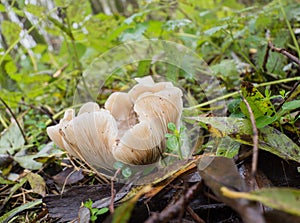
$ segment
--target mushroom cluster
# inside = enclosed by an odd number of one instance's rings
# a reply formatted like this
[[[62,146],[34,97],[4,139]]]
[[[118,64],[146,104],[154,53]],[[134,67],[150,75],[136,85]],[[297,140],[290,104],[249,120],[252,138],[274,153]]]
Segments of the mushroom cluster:
[[[47,128],[47,132],[51,140],[61,148],[65,149],[69,154],[86,162],[96,169],[112,169],[114,162],[119,161],[127,164],[138,165],[148,164],[156,162],[165,148],[165,135],[168,131],[167,125],[171,122],[179,125],[183,105],[182,100],[182,91],[170,82],[163,82],[155,83],[151,77],[149,76],[142,78],[136,78],[137,83],[128,93],[118,92],[111,94],[102,109],[95,102],[89,102],[83,105],[76,116],[74,109],[68,109],[58,124]]]

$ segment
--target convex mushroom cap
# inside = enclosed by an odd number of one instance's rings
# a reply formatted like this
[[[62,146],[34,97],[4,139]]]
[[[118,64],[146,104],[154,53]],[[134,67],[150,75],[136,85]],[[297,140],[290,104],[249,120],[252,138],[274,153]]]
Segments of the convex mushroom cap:
[[[165,135],[168,131],[167,124],[173,121],[178,127],[180,119],[183,105],[182,100],[182,91],[170,82],[163,82],[155,83],[151,77],[136,78],[138,83],[127,93],[117,92],[110,95],[105,104],[104,109],[100,109],[99,105],[93,102],[89,102],[83,105],[76,116],[74,109],[68,109],[63,117],[58,124],[47,128],[47,132],[51,140],[61,148],[65,149],[69,154],[86,162],[97,170],[104,168],[110,170],[116,160],[129,164],[139,165],[152,163],[158,160],[161,153],[165,148]]]

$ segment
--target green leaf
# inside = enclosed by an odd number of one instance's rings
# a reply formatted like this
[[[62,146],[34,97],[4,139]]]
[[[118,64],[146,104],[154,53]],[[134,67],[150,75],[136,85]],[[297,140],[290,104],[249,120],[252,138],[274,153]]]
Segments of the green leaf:
[[[300,108],[300,100],[292,100],[294,101],[285,102],[282,107],[282,110],[286,112],[299,108]]]
[[[97,215],[101,215],[108,212],[110,210],[106,207],[99,209],[96,214]]]
[[[5,65],[5,70],[9,76],[13,79],[12,76],[15,75],[16,71],[17,73],[17,67],[13,61],[8,61]]]
[[[113,215],[112,222],[113,223],[127,223],[129,220],[133,209],[138,199],[144,194],[150,191],[152,186],[148,185],[146,186],[145,186],[139,191],[137,193],[132,199],[123,204],[117,208],[116,209]]]
[[[122,175],[126,178],[130,177],[132,174],[132,169],[131,171],[130,167],[124,167],[126,168],[122,169]]]
[[[70,5],[71,0],[54,0],[56,6],[59,7],[66,7],[69,3]]]
[[[41,168],[43,164],[42,163],[37,161],[38,160],[44,160],[42,159],[38,159],[41,158],[50,157],[56,154],[57,155],[61,155],[62,153],[62,151],[55,148],[52,143],[49,143],[47,146],[43,147],[43,149],[37,153],[35,154],[27,154],[27,153],[26,149],[24,149],[15,154],[14,159],[17,162],[24,168],[32,170],[37,170]]]
[[[239,73],[237,69],[236,62],[233,60],[225,60],[227,59],[223,60],[218,64],[211,66],[210,67],[215,75],[220,77],[223,79],[227,82],[233,82],[239,80]]]
[[[253,114],[255,118],[256,119],[262,116],[272,116],[274,113],[274,109],[270,101],[263,96],[257,89],[257,88],[253,86],[250,82],[243,82],[241,88],[242,94],[249,104],[252,110]],[[241,102],[240,107],[242,112],[249,118],[249,113],[247,108],[244,102]]]
[[[89,208],[87,209],[92,209],[93,201],[90,199],[88,200],[84,203],[84,207]]]
[[[134,28],[130,28],[124,31],[120,37],[120,40],[124,42],[126,41],[135,40],[141,40],[143,37],[143,35],[146,30],[148,26],[148,23],[146,22],[144,23],[138,23]]]
[[[7,184],[5,185],[15,184],[15,182],[10,180],[4,179],[1,175],[0,178],[0,184],[4,184],[2,185]]]
[[[151,60],[143,60],[145,61],[140,61],[138,65],[137,72],[137,77],[141,77],[145,76],[149,74],[149,72],[151,65]]]
[[[168,124],[168,129],[172,131],[173,132],[175,132],[177,128],[175,124],[171,122],[169,123]]]
[[[266,127],[259,129],[259,148],[270,152],[284,159],[289,160],[295,160],[296,162],[300,162],[300,147],[284,134],[272,127],[266,125]],[[232,138],[236,141],[248,145],[253,145],[252,138],[252,126],[249,120],[240,118],[222,117],[202,117],[189,118],[198,121],[208,124],[217,129],[221,132],[223,136],[228,136]]]
[[[6,10],[5,6],[1,3],[0,4],[0,12],[5,12]]]
[[[171,150],[172,151],[177,151],[179,147],[179,143],[177,137],[173,135],[171,136],[173,137],[169,137],[166,142],[167,148]]]
[[[2,24],[1,26],[2,30],[2,34],[3,34],[5,38],[8,43],[9,44],[11,45],[20,38],[19,37],[21,31],[21,27],[17,24],[16,23],[4,20],[3,22],[2,20]]]
[[[90,219],[93,223],[94,222],[97,220],[97,216],[93,215],[90,217]]]
[[[221,30],[227,29],[228,27],[228,25],[223,25],[219,26],[216,26],[212,28],[205,31],[204,34],[210,36]]]
[[[174,137],[174,135],[169,133],[166,133],[165,136],[167,138]]]
[[[39,17],[43,17],[45,15],[46,11],[45,7],[39,5],[27,4],[25,8],[26,10],[27,11],[35,16]]]
[[[124,167],[124,163],[120,162],[121,161],[116,161],[113,165],[114,169],[117,169],[115,170],[120,169]]]
[[[38,205],[42,204],[42,199],[37,199],[37,200],[27,203],[17,207],[6,213],[2,216],[0,218],[0,222],[7,222],[13,217],[19,213],[26,210],[30,209]]]
[[[37,154],[31,154],[29,155],[23,154],[23,150],[21,153],[17,153],[14,157],[14,160],[20,164],[20,166],[26,169],[34,170],[38,170],[42,167],[42,163],[40,163],[34,160],[34,159],[39,157],[39,155]]]
[[[278,116],[276,115],[272,117],[266,116],[262,116],[257,118],[256,121],[256,125],[258,129],[260,129],[272,123],[278,119]]]
[[[291,188],[264,188],[247,193],[241,192],[229,191],[228,189],[222,188],[223,194],[228,197],[235,198],[242,198],[254,201],[256,201],[260,202],[265,205],[278,210],[283,211],[287,213],[295,215],[300,216],[300,190],[295,189]]]
[[[9,127],[2,135],[0,139],[0,154],[7,154],[7,153],[12,155],[17,151],[21,149],[24,145],[25,141],[20,130],[18,126],[15,122],[12,122],[12,123]]]
[[[216,155],[221,156],[227,157],[228,158],[232,158],[238,154],[239,150],[241,144],[238,142],[234,140],[227,136],[225,137],[224,137],[220,144],[218,146],[217,150]]]

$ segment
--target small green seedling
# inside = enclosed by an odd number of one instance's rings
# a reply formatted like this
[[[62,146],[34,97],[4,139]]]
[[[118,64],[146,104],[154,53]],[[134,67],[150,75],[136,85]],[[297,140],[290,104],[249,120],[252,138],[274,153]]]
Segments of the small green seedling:
[[[181,152],[182,142],[182,136],[186,128],[182,126],[179,130],[177,128],[175,124],[173,123],[168,123],[168,128],[171,132],[172,133],[168,133],[164,136],[167,138],[166,144],[169,151],[175,153],[173,152],[178,153],[180,159],[182,160],[183,159],[182,150]]]
[[[128,178],[132,175],[132,171],[130,167],[125,165],[125,164],[119,161],[118,161],[116,162],[115,162],[113,166],[115,170],[121,169],[121,171],[122,175],[126,178]]]
[[[92,207],[93,203],[94,202],[90,199],[88,200],[84,203],[84,207],[88,208],[90,211],[91,216],[90,217],[90,221],[93,223],[96,221],[98,216],[107,213],[109,209],[106,207],[100,209],[96,208],[94,208]]]

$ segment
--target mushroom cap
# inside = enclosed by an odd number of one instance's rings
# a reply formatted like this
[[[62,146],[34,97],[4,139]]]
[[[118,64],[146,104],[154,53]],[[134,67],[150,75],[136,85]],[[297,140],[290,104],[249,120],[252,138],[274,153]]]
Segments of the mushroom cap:
[[[136,116],[133,109],[133,104],[128,94],[126,93],[118,92],[114,92],[116,93],[111,94],[104,105],[105,109],[109,110],[117,122],[118,126],[119,135],[118,138],[122,137],[127,130],[132,126],[136,124],[137,122]]]
[[[61,130],[63,127],[65,125],[71,120],[75,117],[75,113],[74,109],[67,109],[64,114],[63,120],[62,118],[58,124],[54,126],[51,126],[46,129],[48,135],[53,142],[59,147],[66,150],[69,154],[76,157],[76,152],[75,154],[72,148],[70,148],[70,147],[65,141],[62,134],[61,135]]]
[[[81,107],[79,111],[77,116],[78,116],[84,113],[88,113],[93,112],[100,111],[100,108],[98,104],[93,102],[88,102],[83,105]]]
[[[147,77],[138,80],[139,83],[132,88],[127,94],[134,104],[133,111],[137,114],[138,122],[137,124],[130,128],[121,136],[119,140],[114,146],[112,150],[114,157],[118,160],[128,164],[147,164],[155,162],[159,157],[164,148],[165,142],[164,143],[165,135],[168,131],[167,126],[170,121],[178,125],[182,109],[182,92],[179,88],[175,87],[169,82],[154,83],[151,77]],[[114,101],[117,105],[118,100]]]
[[[114,157],[118,160],[128,164],[133,164],[138,165],[145,164],[149,164],[157,161],[161,153],[160,149],[162,149],[161,145],[164,139],[164,135],[162,130],[163,129],[159,127],[160,123],[156,122],[149,123],[151,122],[142,121],[136,125],[126,132],[119,142],[116,142],[113,146],[112,152]]]
[[[117,136],[118,132],[117,124],[115,120],[108,110],[101,109],[100,111],[92,112],[91,113],[87,112],[83,113],[72,120],[61,130],[66,138],[64,138],[68,145],[71,147],[78,157],[82,159],[92,166],[97,169],[104,168],[112,168],[114,162],[116,161],[112,155],[111,150]]]

